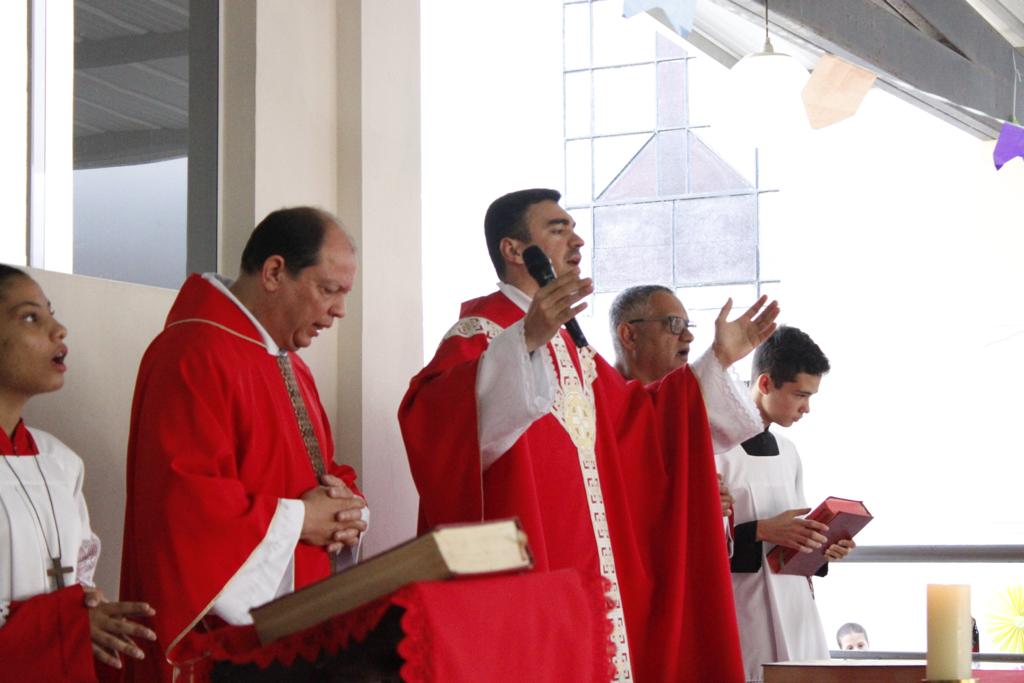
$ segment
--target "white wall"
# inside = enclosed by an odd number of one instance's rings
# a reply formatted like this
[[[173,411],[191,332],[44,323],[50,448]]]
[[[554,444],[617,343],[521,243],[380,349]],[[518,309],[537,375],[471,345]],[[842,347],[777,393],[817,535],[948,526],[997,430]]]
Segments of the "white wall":
[[[375,554],[415,535],[417,500],[395,415],[410,378],[421,368],[422,316],[420,249],[420,24],[418,4],[402,0],[346,0],[339,5],[340,85],[338,110],[340,135],[339,218],[353,230],[359,243],[362,274],[351,305],[359,324],[346,332],[338,355],[342,373],[339,399],[344,408],[338,421],[342,429],[359,429],[359,435],[341,435],[343,456],[355,447],[361,455],[362,483],[372,511],[372,530],[364,545],[365,555]],[[356,352],[362,360],[358,367],[352,361]]]
[[[149,163],[74,170],[73,208],[74,222],[74,273],[170,288],[178,288],[186,273],[186,244],[187,158],[178,158]],[[148,259],[148,254],[161,254],[160,259]],[[112,248],[115,239],[118,248]]]
[[[397,407],[410,378],[420,368],[421,328],[419,137],[419,21],[416,4],[401,0],[307,0],[298,12],[288,0],[224,0],[226,89],[221,116],[229,135],[222,142],[222,270],[233,274],[243,245],[254,222],[270,211],[285,205],[312,204],[336,213],[357,240],[360,267],[345,319],[301,355],[314,364],[321,396],[335,427],[337,459],[356,468],[373,512],[372,529],[363,548],[371,555],[414,535],[417,502],[396,420]]]

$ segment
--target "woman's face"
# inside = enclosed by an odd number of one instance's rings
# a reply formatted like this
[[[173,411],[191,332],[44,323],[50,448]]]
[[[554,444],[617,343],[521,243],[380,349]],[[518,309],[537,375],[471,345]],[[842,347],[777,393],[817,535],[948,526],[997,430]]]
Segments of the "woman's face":
[[[68,350],[64,342],[68,330],[55,319],[49,302],[36,282],[29,277],[14,276],[0,286],[0,391],[26,398],[59,389],[64,384],[65,360]]]

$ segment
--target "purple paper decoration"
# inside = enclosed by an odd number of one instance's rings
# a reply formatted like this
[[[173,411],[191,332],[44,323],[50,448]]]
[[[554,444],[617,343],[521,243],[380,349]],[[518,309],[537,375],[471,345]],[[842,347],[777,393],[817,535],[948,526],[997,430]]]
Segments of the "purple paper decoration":
[[[999,170],[1006,163],[1018,155],[1024,159],[1024,127],[1006,121],[1003,126],[995,147],[993,153],[993,158],[996,169]]]

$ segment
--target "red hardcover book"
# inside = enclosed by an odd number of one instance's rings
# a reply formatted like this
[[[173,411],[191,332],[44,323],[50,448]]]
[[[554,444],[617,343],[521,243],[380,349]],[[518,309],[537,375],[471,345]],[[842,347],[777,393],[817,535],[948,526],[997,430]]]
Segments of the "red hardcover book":
[[[825,523],[830,528],[826,535],[828,539],[820,550],[809,553],[804,553],[789,547],[777,546],[767,553],[768,564],[774,572],[789,575],[812,576],[827,560],[824,555],[826,549],[840,540],[851,539],[874,518],[860,501],[834,497],[828,497],[804,518]]]

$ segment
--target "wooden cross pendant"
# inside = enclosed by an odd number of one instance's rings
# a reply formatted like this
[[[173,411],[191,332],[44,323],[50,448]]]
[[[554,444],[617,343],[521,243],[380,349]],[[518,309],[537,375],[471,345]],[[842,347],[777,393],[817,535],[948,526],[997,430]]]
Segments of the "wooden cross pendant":
[[[62,558],[59,556],[54,558],[51,558],[52,568],[47,570],[47,575],[54,578],[57,588],[61,589],[65,587],[64,574],[70,574],[72,571],[72,567],[61,565]]]

